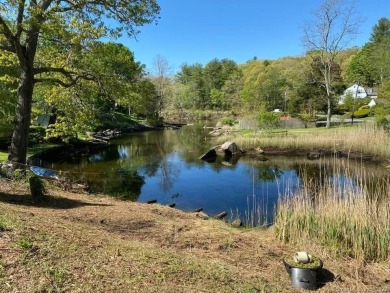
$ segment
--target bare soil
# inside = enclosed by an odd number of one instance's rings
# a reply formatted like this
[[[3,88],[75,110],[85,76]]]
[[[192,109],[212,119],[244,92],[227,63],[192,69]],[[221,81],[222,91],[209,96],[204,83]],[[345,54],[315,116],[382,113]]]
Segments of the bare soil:
[[[234,228],[222,221],[213,219],[203,220],[193,213],[188,213],[156,204],[151,205],[121,201],[106,197],[99,197],[81,193],[67,192],[52,186],[48,188],[49,199],[35,203],[29,194],[27,185],[13,182],[0,178],[0,292],[295,292],[300,290],[292,288],[290,278],[285,269],[281,259],[303,249],[323,260],[324,268],[318,276],[319,292],[390,292],[390,262],[359,264],[354,259],[339,258],[329,255],[323,247],[311,243],[303,247],[295,247],[281,242],[275,238],[272,228],[264,229]]]

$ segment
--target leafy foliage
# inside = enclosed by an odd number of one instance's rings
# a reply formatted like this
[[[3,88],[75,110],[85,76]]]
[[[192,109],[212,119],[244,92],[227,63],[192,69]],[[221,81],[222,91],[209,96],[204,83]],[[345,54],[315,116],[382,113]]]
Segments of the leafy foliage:
[[[29,129],[32,110],[32,100],[35,84],[42,83],[47,86],[57,85],[67,88],[79,85],[81,80],[85,83],[79,86],[80,92],[76,92],[77,88],[64,94],[67,101],[77,101],[76,105],[82,105],[80,97],[84,97],[90,88],[97,87],[100,93],[104,92],[104,85],[112,89],[113,83],[104,78],[107,74],[98,74],[95,69],[87,66],[96,64],[98,59],[91,60],[88,64],[85,59],[96,40],[105,37],[119,37],[124,30],[130,36],[134,36],[138,31],[138,27],[154,21],[159,11],[159,7],[155,0],[107,0],[55,1],[8,1],[0,6],[0,50],[12,55],[18,61],[17,66],[18,89],[17,94],[18,101],[16,109],[16,123],[10,149],[10,160],[15,162],[24,163],[26,159]],[[119,56],[123,57],[118,47],[108,47],[104,54],[110,57],[108,51],[118,49]],[[61,122],[65,126],[67,132],[72,132],[64,117]],[[115,65],[111,61],[108,69],[112,71]],[[125,68],[121,65],[114,74],[124,74],[117,71]],[[102,66],[98,66],[99,73],[105,73]],[[47,92],[59,91],[55,86]],[[120,58],[115,54],[115,60],[121,62]],[[104,21],[112,20],[109,24]],[[87,84],[93,82],[94,86]],[[105,59],[99,61],[105,62]]]
[[[360,109],[354,112],[353,114],[355,118],[362,118],[366,117],[370,114],[371,110],[370,108],[368,109],[362,108],[364,109]]]
[[[259,117],[259,126],[262,128],[271,129],[279,127],[281,122],[280,120],[280,116],[278,113],[270,112],[260,112]]]

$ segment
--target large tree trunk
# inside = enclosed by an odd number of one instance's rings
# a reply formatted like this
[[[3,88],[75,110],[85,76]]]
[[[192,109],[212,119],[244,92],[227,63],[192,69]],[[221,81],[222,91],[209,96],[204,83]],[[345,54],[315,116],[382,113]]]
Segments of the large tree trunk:
[[[13,134],[11,144],[9,151],[9,155],[8,160],[14,163],[18,163],[13,167],[18,167],[18,164],[26,164],[27,149],[31,115],[32,99],[34,85],[33,62],[26,59],[24,63],[21,67],[21,71],[19,84],[17,92],[18,103],[16,109],[16,123]]]
[[[327,119],[326,128],[329,128],[331,124],[331,98],[329,95],[327,98]]]

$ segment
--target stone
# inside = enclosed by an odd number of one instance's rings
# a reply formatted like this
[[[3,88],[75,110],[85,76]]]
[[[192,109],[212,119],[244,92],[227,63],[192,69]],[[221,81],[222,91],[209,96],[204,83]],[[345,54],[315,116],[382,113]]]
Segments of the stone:
[[[232,227],[236,227],[237,228],[243,226],[243,225],[242,221],[238,218],[234,220],[231,224]]]
[[[243,151],[239,148],[235,142],[231,142],[229,141],[222,144],[221,148],[225,153],[225,154],[230,156],[238,154],[241,154]]]
[[[199,212],[198,213],[197,211],[196,216],[204,220],[208,220],[209,218],[209,216],[202,211]]]
[[[208,160],[215,159],[217,157],[217,153],[216,153],[215,149],[210,149],[210,150],[201,156],[200,156],[199,160],[200,159],[208,161]]]

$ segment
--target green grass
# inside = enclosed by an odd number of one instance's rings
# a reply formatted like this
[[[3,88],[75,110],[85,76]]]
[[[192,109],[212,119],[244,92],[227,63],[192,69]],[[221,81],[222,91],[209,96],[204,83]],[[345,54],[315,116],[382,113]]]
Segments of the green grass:
[[[136,117],[121,113],[117,112],[114,113],[105,115],[101,121],[101,123],[96,127],[99,129],[106,129],[123,128],[128,127],[137,123],[139,123],[139,121]]]
[[[0,162],[3,162],[7,160],[8,158],[8,152],[0,151]]]

